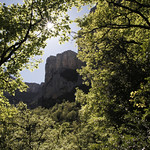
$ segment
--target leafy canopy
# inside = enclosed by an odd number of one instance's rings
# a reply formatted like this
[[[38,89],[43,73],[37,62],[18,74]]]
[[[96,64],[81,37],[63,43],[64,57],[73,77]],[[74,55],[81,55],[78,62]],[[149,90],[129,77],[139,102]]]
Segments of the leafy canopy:
[[[67,35],[70,31],[69,23],[71,22],[67,13],[68,9],[70,9],[74,6],[78,7],[85,3],[77,0],[71,1],[73,0],[55,0],[51,1],[45,0],[24,0],[24,3],[22,5],[18,4],[17,5],[13,4],[11,6],[7,6],[3,3],[2,5],[0,2],[0,18],[1,22],[0,27],[0,81],[1,97],[2,99],[2,92],[6,91],[13,95],[15,90],[18,89],[21,91],[25,90],[26,86],[22,81],[19,72],[25,68],[29,69],[38,68],[38,63],[42,60],[34,60],[34,56],[41,55],[43,53],[42,49],[45,48],[47,39],[53,37],[60,36],[60,41],[64,41],[69,39]],[[47,27],[47,23],[53,23],[54,28],[52,29]]]
[[[77,19],[77,21],[82,30],[78,31],[78,36],[77,43],[79,47],[79,52],[78,57],[87,64],[79,71],[85,81],[85,84],[91,84],[91,88],[88,94],[78,89],[76,100],[82,103],[82,107],[80,111],[81,117],[94,134],[95,142],[91,141],[88,146],[89,149],[138,149],[149,148],[149,112],[149,75],[150,77],[149,68],[149,63],[150,57],[149,53],[150,49],[150,39],[149,35],[150,29],[150,6],[148,0],[99,0],[96,6],[96,9],[91,12],[88,16],[81,19]]]

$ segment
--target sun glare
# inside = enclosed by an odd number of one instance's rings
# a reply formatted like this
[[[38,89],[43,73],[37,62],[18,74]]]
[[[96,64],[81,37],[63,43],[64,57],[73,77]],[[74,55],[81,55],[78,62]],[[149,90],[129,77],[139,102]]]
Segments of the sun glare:
[[[47,23],[47,28],[50,29],[52,29],[54,26],[55,25],[50,22]]]

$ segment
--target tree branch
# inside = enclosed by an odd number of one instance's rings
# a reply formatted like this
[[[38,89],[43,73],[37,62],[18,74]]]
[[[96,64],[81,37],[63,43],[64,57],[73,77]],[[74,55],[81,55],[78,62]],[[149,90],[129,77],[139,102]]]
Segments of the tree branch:
[[[149,22],[148,18],[145,17],[140,11],[132,9],[126,6],[119,4],[121,3],[116,3],[112,1],[107,3],[112,4],[115,6],[123,8],[128,10],[132,12],[140,15],[145,21],[148,25],[149,26],[150,26],[150,22]]]
[[[3,63],[8,61],[14,53],[14,52],[18,50],[21,46],[28,38],[30,31],[32,28],[33,27],[42,21],[42,18],[38,20],[38,21],[33,24],[32,25],[33,11],[33,5],[32,3],[31,10],[31,17],[28,29],[25,36],[24,37],[20,42],[16,42],[15,44],[11,46],[6,50],[5,50],[1,56],[0,65],[0,67]],[[9,53],[7,57],[4,57],[8,54],[6,53]]]
[[[34,23],[32,25],[33,11],[32,13],[33,9],[33,4],[34,4],[32,1],[31,10],[31,16],[30,23],[25,36],[24,37],[20,42],[17,42],[5,50],[4,51],[1,55],[0,58],[0,66],[4,63],[8,61],[14,53],[15,52],[17,51],[28,38],[30,31],[32,28],[33,27],[40,23],[44,18],[42,14],[42,10],[41,12],[40,9],[38,6],[36,7],[38,10],[40,14],[40,16],[41,18]],[[54,6],[59,4],[59,2],[57,2],[53,3],[50,7],[47,8],[50,9],[54,7]]]
[[[100,26],[96,28],[94,28],[91,30],[86,32],[82,32],[82,34],[90,33],[97,32],[95,31],[103,28],[114,29],[120,29],[133,28],[149,29],[150,29],[150,27],[149,26],[139,25],[135,25],[131,24],[129,25],[125,25],[111,24],[107,24]],[[80,37],[80,34],[79,35]]]
[[[140,8],[143,7],[150,8],[150,5],[148,4],[142,4],[138,2],[135,0],[127,0],[125,1],[134,2],[140,6]]]

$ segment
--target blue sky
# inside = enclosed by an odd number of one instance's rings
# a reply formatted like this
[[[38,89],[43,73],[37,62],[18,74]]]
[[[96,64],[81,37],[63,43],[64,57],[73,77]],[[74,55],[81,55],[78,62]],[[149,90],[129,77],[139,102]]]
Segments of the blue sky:
[[[51,55],[58,55],[56,54],[61,53],[67,50],[72,50],[76,52],[77,52],[77,46],[75,46],[75,42],[74,41],[66,42],[65,44],[61,44],[61,46],[58,41],[59,38],[54,38],[47,40],[47,45],[45,49],[44,50],[44,54],[41,58],[43,59],[43,63],[39,64],[39,69],[37,69],[32,72],[28,70],[25,70],[21,72],[22,77],[23,77],[25,82],[34,82],[39,83],[44,82],[45,74],[45,68],[46,58],[50,56]],[[79,12],[78,13],[76,8],[71,8],[73,9],[69,11],[69,16],[70,14],[71,19],[76,19],[74,18],[80,17],[89,12],[89,11],[88,7],[83,7],[82,11]],[[21,4],[23,0],[0,0],[1,3],[6,3],[6,5],[14,4],[19,3]],[[79,27],[78,29],[74,23],[73,25],[71,25],[72,30],[75,31],[79,30]]]

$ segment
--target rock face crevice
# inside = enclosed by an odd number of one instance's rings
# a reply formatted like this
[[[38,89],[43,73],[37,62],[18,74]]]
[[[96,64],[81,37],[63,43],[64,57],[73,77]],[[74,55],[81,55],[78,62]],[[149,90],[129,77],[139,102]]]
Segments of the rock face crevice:
[[[42,106],[47,108],[51,107],[57,103],[61,103],[65,98],[65,100],[74,101],[75,97],[74,95],[75,93],[75,88],[77,87],[81,87],[86,88],[82,83],[82,79],[79,75],[76,70],[77,69],[82,68],[80,67],[84,65],[84,63],[80,61],[77,57],[77,53],[74,52],[70,50],[69,50],[55,56],[51,56],[47,58],[45,68],[45,82],[41,84],[31,83],[26,83],[29,87],[30,88],[26,91],[28,92],[19,93],[21,92],[16,92],[16,96],[14,97],[9,97],[11,103],[17,103],[22,100],[25,104],[26,102],[29,107],[30,108],[34,108],[38,106]]]

